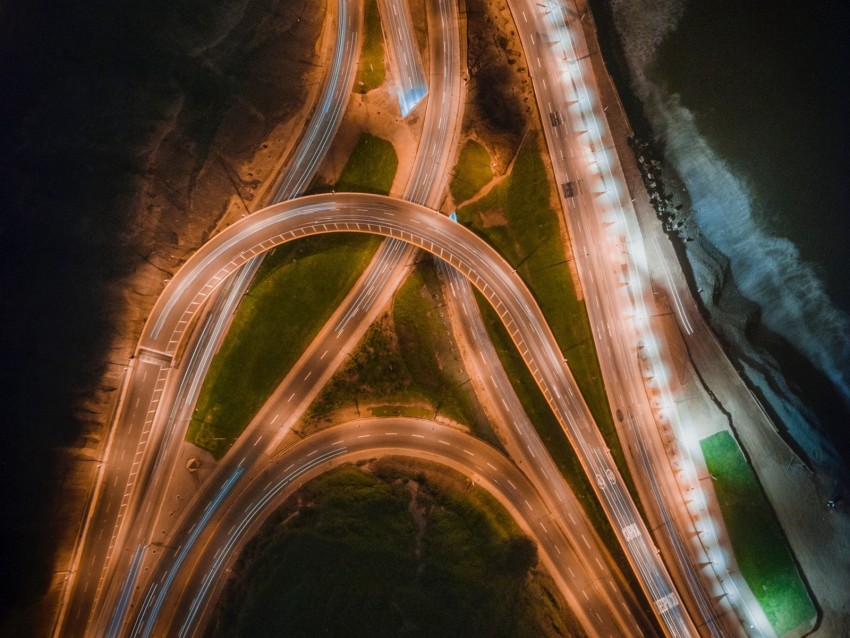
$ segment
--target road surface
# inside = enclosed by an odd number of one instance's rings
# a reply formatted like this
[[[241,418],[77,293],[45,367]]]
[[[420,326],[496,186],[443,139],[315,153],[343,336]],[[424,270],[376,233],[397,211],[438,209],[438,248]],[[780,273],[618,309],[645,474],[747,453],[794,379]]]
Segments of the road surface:
[[[196,519],[176,536],[182,539],[192,539],[192,546],[185,544],[172,552],[172,560],[163,561],[152,579],[160,587],[144,600],[146,613],[134,624],[140,636],[163,635],[191,636],[204,627],[206,614],[213,608],[228,568],[236,559],[242,546],[261,525],[265,518],[303,483],[339,464],[388,455],[409,456],[441,463],[461,472],[496,497],[538,545],[541,560],[591,636],[617,637],[631,634],[614,621],[607,601],[611,590],[616,591],[613,581],[598,578],[594,570],[588,571],[582,555],[584,547],[561,534],[551,519],[551,513],[532,485],[509,459],[482,441],[451,427],[420,419],[366,419],[335,426],[310,436],[284,451],[250,480],[242,479],[232,490],[240,493],[230,500],[230,507],[221,506],[207,519]],[[167,585],[170,589],[158,607],[158,595]],[[242,468],[236,466],[231,477]]]
[[[603,505],[659,615],[672,635],[695,635],[695,628],[678,600],[667,571],[620,478],[612,460],[533,297],[510,266],[496,252],[468,230],[437,213],[412,204],[372,195],[331,194],[313,196],[270,207],[234,225],[210,241],[186,263],[164,292],[143,331],[139,349],[173,355],[202,302],[243,263],[280,243],[312,234],[331,232],[365,232],[398,238],[425,249],[450,263],[474,283],[496,309],[582,461]]]
[[[428,88],[420,54],[413,28],[408,2],[404,0],[378,0],[378,6],[380,11],[382,28],[387,49],[387,57],[391,78],[390,82],[394,87],[397,96],[402,117],[407,117],[422,100],[428,92]]]
[[[619,435],[630,462],[630,467],[659,542],[688,605],[702,632],[708,635],[740,635],[745,633],[736,613],[744,617],[746,624],[765,629],[762,610],[740,605],[741,596],[728,596],[706,557],[687,508],[683,490],[689,489],[689,498],[699,498],[700,484],[678,485],[682,471],[672,467],[659,434],[659,426],[674,421],[688,425],[673,389],[663,334],[650,320],[655,311],[642,237],[606,123],[605,106],[600,101],[577,10],[572,2],[509,0],[525,50],[562,205],[573,246],[612,413],[620,410],[625,419],[617,422]],[[684,314],[678,314],[684,332],[691,329]],[[732,614],[730,602],[737,604]]]
[[[122,400],[117,411],[121,426],[112,428],[89,512],[75,552],[74,564],[65,587],[53,635],[82,636],[103,593],[110,590],[110,574],[133,561],[129,551],[124,551],[123,562],[113,551],[133,543],[122,530],[132,529],[139,500],[144,499],[148,504],[160,501],[176,459],[174,454],[179,446],[161,444],[184,436],[187,422],[212,356],[228,325],[230,318],[259,264],[259,260],[245,267],[218,297],[187,349],[179,376],[171,374],[172,389],[166,388],[169,362],[160,357],[139,353],[129,366],[125,384],[126,400]],[[336,7],[334,38],[332,56],[325,82],[303,136],[275,189],[275,198],[280,199],[297,195],[309,181],[327,151],[340,124],[353,82],[356,57],[359,53],[363,3],[358,0],[338,0]],[[146,460],[145,451],[155,451],[155,458]],[[114,607],[113,601],[101,605],[105,609]],[[98,620],[102,631],[105,616]],[[147,482],[152,476],[155,480],[153,486]],[[117,589],[111,588],[113,600]]]

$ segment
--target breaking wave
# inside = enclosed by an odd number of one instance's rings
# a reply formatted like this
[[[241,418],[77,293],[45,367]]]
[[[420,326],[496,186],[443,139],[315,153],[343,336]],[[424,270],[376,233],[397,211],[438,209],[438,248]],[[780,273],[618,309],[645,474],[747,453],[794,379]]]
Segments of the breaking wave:
[[[679,103],[678,95],[668,96],[650,80],[649,72],[659,45],[675,30],[686,4],[683,0],[610,0],[612,13],[631,72],[633,89],[644,105],[655,132],[665,139],[667,158],[685,184],[694,209],[694,217],[704,236],[728,258],[735,282],[746,297],[760,306],[764,325],[787,340],[834,383],[850,406],[850,317],[832,303],[813,266],[802,260],[798,248],[788,239],[773,236],[759,213],[753,192],[740,177],[735,175],[701,135],[690,111]]]
[[[728,258],[736,284],[745,296],[760,306],[762,321],[767,328],[785,338],[832,380],[845,397],[850,400],[850,317],[834,306],[813,266],[802,260],[798,248],[788,239],[772,236],[754,216],[754,198],[743,180],[733,175],[726,164],[699,134],[691,112],[679,104],[677,96],[672,96],[654,119],[660,121],[667,142],[666,155],[685,184],[693,205],[695,218],[705,237]]]

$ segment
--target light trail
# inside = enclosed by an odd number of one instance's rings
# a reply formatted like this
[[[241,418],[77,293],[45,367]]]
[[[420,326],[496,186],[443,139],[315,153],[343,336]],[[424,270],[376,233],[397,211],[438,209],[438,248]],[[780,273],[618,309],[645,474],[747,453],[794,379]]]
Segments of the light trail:
[[[151,614],[147,622],[140,628],[138,635],[148,638],[151,634],[155,620],[163,604],[178,571],[191,550],[195,542],[208,522],[245,470],[239,465],[220,489],[215,497],[208,505],[199,521],[195,524],[186,541],[177,553],[173,564],[163,579],[161,586],[151,609]]]

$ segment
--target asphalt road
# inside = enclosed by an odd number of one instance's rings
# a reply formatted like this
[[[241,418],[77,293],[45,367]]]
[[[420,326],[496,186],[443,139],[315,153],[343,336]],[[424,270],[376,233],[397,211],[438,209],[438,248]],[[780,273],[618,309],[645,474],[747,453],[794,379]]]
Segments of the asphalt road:
[[[434,212],[414,205],[373,195],[335,194],[314,196],[272,206],[227,229],[195,254],[169,284],[143,332],[142,347],[168,353],[175,352],[198,307],[226,277],[249,259],[279,243],[307,235],[328,232],[365,232],[399,238],[430,251],[464,273],[494,305],[584,464],[602,502],[637,569],[638,576],[657,605],[662,619],[671,621],[673,634],[692,635],[696,632],[681,607],[664,566],[623,485],[616,468],[546,324],[531,295],[509,265],[485,243],[463,227]]]
[[[588,518],[583,507],[555,463],[526,413],[505,371],[489,337],[468,280],[446,264],[442,264],[441,275],[448,287],[447,306],[453,331],[460,343],[465,366],[491,420],[509,456],[537,488],[549,511],[553,513],[552,524],[563,527],[563,533],[572,537],[574,545],[586,547],[582,554],[588,571],[595,572],[598,579],[618,585],[612,589],[607,612],[618,619],[621,635],[631,635],[642,631],[644,635],[652,635],[654,630],[648,622],[620,568],[615,562]]]
[[[137,430],[132,428],[115,434],[109,448],[125,450],[125,457],[120,463],[113,463],[111,458],[100,485],[108,486],[116,472],[125,472],[130,490],[117,501],[117,508],[106,499],[107,503],[102,509],[104,516],[103,523],[98,523],[98,516],[93,517],[89,534],[96,532],[97,526],[102,530],[109,528],[108,518],[113,511],[122,512],[129,506],[131,493],[140,494],[145,492],[136,485],[146,485],[149,479],[157,476],[157,461],[147,474],[141,466],[138,451],[140,445],[142,450],[155,439],[166,434],[151,426],[153,412],[127,406],[157,406],[161,400],[168,400],[177,389],[169,389],[163,381],[163,372],[167,364],[177,352],[181,340],[188,331],[190,318],[197,316],[201,304],[237,266],[245,263],[249,257],[257,255],[283,239],[289,239],[309,233],[326,232],[331,228],[340,231],[338,212],[343,209],[348,211],[348,227],[344,229],[362,232],[375,232],[413,242],[441,256],[463,269],[466,274],[472,277],[485,295],[496,301],[496,307],[507,323],[521,351],[531,363],[532,369],[545,394],[555,409],[572,440],[583,446],[581,453],[593,479],[597,481],[598,491],[627,548],[632,549],[633,562],[650,596],[661,609],[662,620],[668,623],[671,635],[688,635],[694,629],[686,615],[682,611],[663,565],[652,550],[651,540],[637,517],[608,454],[600,440],[587,445],[593,435],[580,432],[583,428],[597,431],[590,420],[590,428],[582,427],[589,415],[581,402],[573,393],[573,386],[569,373],[554,350],[545,345],[547,341],[554,342],[546,327],[529,307],[525,307],[522,295],[504,297],[500,296],[513,292],[510,286],[499,288],[499,281],[488,279],[490,275],[499,278],[498,267],[485,274],[479,272],[481,264],[474,263],[482,254],[467,251],[457,245],[457,240],[451,239],[452,231],[445,237],[435,237],[419,228],[406,228],[404,224],[394,224],[392,218],[396,213],[388,209],[377,216],[382,222],[377,224],[371,210],[355,211],[351,201],[345,201],[345,196],[336,196],[342,199],[342,204],[332,217],[327,215],[335,206],[299,212],[299,221],[309,218],[315,220],[314,224],[294,225],[277,236],[264,234],[270,228],[281,230],[274,220],[265,219],[269,226],[261,227],[264,220],[259,218],[251,224],[252,230],[243,237],[229,237],[236,247],[240,241],[250,244],[248,237],[257,232],[266,239],[261,244],[232,254],[223,249],[207,266],[214,271],[202,287],[194,291],[192,298],[185,297],[197,281],[183,279],[177,283],[185,269],[179,272],[165,293],[170,293],[176,290],[178,294],[170,301],[161,299],[153,316],[155,320],[148,324],[135,364],[129,372],[128,392],[124,399],[125,409],[136,409],[144,412],[144,417],[137,415],[139,426]],[[609,338],[614,345],[613,349],[602,348],[600,359],[628,362],[630,353],[627,346],[623,347],[621,326],[617,325],[615,318],[623,316],[622,300],[617,300],[616,292],[610,285],[606,285],[607,277],[601,278],[601,283],[594,279],[594,272],[605,273],[610,264],[592,264],[589,275],[582,273],[583,282],[588,276],[592,284],[585,290],[605,292],[601,294],[589,294],[590,299],[596,299],[596,307],[591,311],[593,303],[589,303],[589,311],[594,324],[595,334],[604,336],[603,343],[608,343]],[[551,101],[546,102],[546,91],[548,83],[555,87],[557,82],[563,81],[563,71],[554,60],[531,53],[534,49],[528,46],[527,39],[540,38],[552,30],[552,24],[543,24],[541,29],[522,31],[520,16],[515,9],[517,2],[512,4],[526,49],[545,126],[547,117],[542,104],[551,105]],[[593,221],[599,212],[595,201],[600,194],[611,192],[606,190],[598,191],[585,188],[589,185],[596,189],[600,176],[588,173],[586,178],[578,178],[580,171],[570,172],[566,153],[574,153],[576,144],[569,145],[566,140],[551,156],[556,167],[556,174],[567,178],[574,174],[579,196],[579,207]],[[622,396],[627,401],[618,401],[618,405],[628,406],[629,423],[633,424],[646,400],[642,398],[643,386],[639,371],[635,376],[634,369],[637,365],[622,365],[619,377],[610,373],[611,368],[606,369],[606,387],[611,379],[622,381],[630,379],[630,393]],[[125,567],[121,571],[132,575],[142,559],[138,556],[157,549],[138,544],[134,549],[132,542],[116,542],[112,541],[107,551],[111,560],[119,560],[111,555],[111,545],[124,548],[122,560]],[[552,136],[555,129],[567,130],[567,126],[577,116],[585,126],[591,117],[596,117],[595,112],[580,111],[574,116],[568,108],[561,114],[558,108],[548,112],[559,116],[550,119],[546,132],[551,152],[553,148]],[[682,557],[684,580],[687,588],[696,590],[696,602],[694,607],[702,613],[712,614],[711,610],[706,611],[700,592],[699,585],[695,585],[693,572],[688,576],[687,568],[690,564],[687,547],[673,541],[670,554],[675,555],[677,550]],[[125,580],[112,584],[111,597],[116,600],[115,607],[120,611],[127,591],[126,600],[132,597],[132,583]],[[648,463],[662,475],[670,473],[661,466],[665,458],[656,456],[658,450],[650,446],[641,457],[643,463]],[[591,164],[597,167],[610,160],[610,153],[602,159],[597,150],[605,151],[605,147],[591,144],[588,148],[592,158]],[[412,215],[410,224],[420,224],[439,225],[432,216]],[[665,502],[661,509],[666,511],[666,502],[670,499],[669,485],[662,483],[663,493],[655,482],[656,495],[661,494]],[[541,69],[548,68],[550,62],[552,67],[551,83],[541,79]],[[173,316],[178,303],[174,298],[186,302],[180,317]],[[577,202],[565,200],[565,211],[575,211]],[[633,435],[646,433],[644,424],[636,428],[632,425]],[[136,441],[136,452],[132,460],[127,458],[126,450],[131,449]],[[588,134],[585,130],[572,131],[572,138],[580,138]],[[99,586],[94,594],[83,592],[82,598],[97,596],[103,587]],[[587,246],[602,246],[607,238],[602,236],[602,242],[592,243],[587,239]],[[608,303],[612,312],[606,316],[600,308]],[[546,13],[538,7],[537,11],[545,17],[552,14],[551,8]],[[122,482],[120,475],[114,479],[115,487]],[[89,581],[93,581],[92,568],[88,567]],[[558,379],[558,373],[565,374],[566,382]],[[223,262],[219,260],[229,254],[231,261]],[[534,11],[532,4],[527,2],[529,13]],[[105,616],[100,626],[108,628]],[[581,237],[591,237],[592,233],[588,230]],[[557,168],[559,153],[563,164]],[[602,177],[603,189],[606,183],[604,173]],[[517,324],[516,319],[524,321],[524,325]],[[573,91],[579,91],[578,87],[573,83]],[[537,57],[537,71],[533,61]],[[620,338],[619,348],[616,341],[619,334]],[[647,492],[653,494],[651,484]],[[583,259],[578,259],[580,270]],[[593,108],[600,109],[601,105],[596,104]],[[163,340],[163,335],[167,335],[169,340]],[[563,105],[569,105],[571,101],[567,100]],[[261,217],[266,211],[256,214]],[[228,235],[230,229],[221,235]],[[237,224],[241,229],[245,224]],[[96,557],[92,562],[92,566],[96,563]]]
[[[662,332],[653,325],[651,317],[656,313],[642,236],[608,128],[604,112],[580,22],[581,18],[573,3],[509,0],[529,64],[553,169],[573,246],[612,412],[619,410],[625,417],[617,423],[636,483],[658,541],[694,622],[684,623],[685,614],[671,609],[666,615],[681,615],[677,622],[681,629],[696,624],[703,635],[741,635],[745,633],[736,613],[749,619],[748,624],[763,625],[752,617],[761,611],[738,607],[730,611],[730,598],[716,578],[690,517],[683,490],[690,492],[688,498],[698,498],[699,484],[680,485],[682,473],[667,457],[658,427],[673,421],[687,427],[687,417],[674,391]],[[693,330],[679,304],[677,317],[685,334]]]
[[[428,92],[428,88],[420,54],[413,28],[409,7],[407,1],[391,0],[378,0],[387,55],[387,60],[391,78],[391,83],[398,97],[401,115],[405,118],[419,104]]]
[[[440,34],[440,38],[431,38],[429,44],[432,85],[422,140],[406,193],[407,199],[436,201],[441,195],[445,186],[446,165],[453,154],[453,146],[446,141],[452,136],[459,98],[458,74],[451,71],[458,66],[458,44],[455,26],[457,17],[454,5],[444,0],[434,0],[428,5],[429,33]],[[327,340],[320,335],[311,351],[296,367],[292,376],[283,383],[276,394],[255,421],[257,425],[249,429],[244,441],[254,441],[249,450],[247,443],[241,446],[247,453],[235,449],[230,464],[226,463],[218,470],[219,482],[224,485],[238,456],[241,467],[250,467],[254,461],[257,443],[275,440],[274,423],[285,433],[285,419],[291,420],[307,405],[314,394],[309,391],[311,387],[319,388],[323,385],[324,377],[336,366],[327,364],[323,367],[320,361],[332,362],[332,355],[325,359],[329,352],[341,352],[349,347],[331,343],[329,351]],[[594,556],[600,571],[597,575],[598,581],[613,583],[609,575],[598,560],[598,556],[605,556],[601,542],[581,515],[573,516],[572,511],[568,517],[576,527],[576,518],[580,519],[584,530],[580,534],[582,542],[590,548],[589,542],[594,544],[593,551],[584,558],[585,562],[591,565],[590,556]],[[634,619],[625,617],[632,612],[615,592],[616,605],[605,591],[608,601],[608,615],[619,618],[621,636],[633,633]],[[562,513],[564,507],[561,494],[575,505],[575,499],[565,486],[561,486],[562,492],[558,494]],[[389,267],[388,261],[379,257],[374,261],[384,264],[385,277],[398,271]],[[369,279],[372,283],[356,286],[355,290],[364,290],[366,299],[375,280]],[[396,290],[397,279],[381,281],[388,290]],[[639,616],[641,612],[630,597],[630,602]],[[546,453],[537,439],[537,450]],[[342,315],[347,318],[353,313],[350,309]],[[579,534],[575,534],[574,541],[578,545]],[[312,386],[298,381],[306,382],[308,377]],[[303,379],[298,377],[307,370]]]
[[[91,509],[75,553],[75,562],[68,580],[54,627],[54,635],[82,636],[91,622],[102,636],[117,632],[121,626],[114,623],[114,612],[106,611],[95,618],[91,613],[99,606],[104,610],[115,609],[125,581],[113,582],[112,574],[129,569],[133,561],[131,547],[136,542],[152,536],[148,526],[135,524],[141,501],[146,503],[147,515],[144,521],[152,522],[151,503],[160,503],[176,460],[174,440],[185,436],[185,426],[216,347],[226,330],[233,312],[259,264],[258,260],[247,265],[218,297],[188,346],[178,374],[170,374],[171,359],[139,350],[129,368],[124,388],[127,396],[117,410],[120,426],[113,427],[93,496]],[[308,183],[328,149],[340,124],[354,78],[354,61],[359,52],[363,4],[357,0],[338,0],[337,7],[332,59],[318,102],[288,165],[275,189],[275,198],[287,198],[297,194]],[[131,529],[137,538],[128,538]]]
[[[120,538],[116,545],[124,548],[124,560],[110,569],[112,573],[127,575],[113,580],[109,600],[102,605],[104,612],[99,618],[99,631],[119,634],[125,614],[130,613],[149,564],[156,559],[156,544],[162,540],[170,520],[152,524],[157,519],[169,481],[179,463],[176,453],[211,357],[228,324],[230,316],[260,261],[259,257],[248,262],[220,293],[214,296],[211,311],[203,310],[200,329],[193,332],[191,341],[178,358],[178,373],[169,379],[178,388],[164,400],[157,400],[160,410],[169,413],[165,432],[157,445],[151,471],[156,477],[155,489],[139,490],[139,499],[145,502],[143,525],[125,524],[136,533],[134,538]],[[329,375],[338,367],[342,355],[351,349],[396,288],[405,274],[404,265],[412,252],[406,243],[389,240],[381,248],[369,268],[330,324],[312,350],[314,357],[306,357],[299,369],[309,370],[302,380],[294,376],[278,392],[286,392],[290,400],[297,396],[300,404],[289,412],[290,421],[306,407]],[[340,3],[336,47],[327,85],[324,89],[313,119],[293,157],[293,168],[286,171],[276,190],[276,198],[288,198],[308,182],[338,125],[353,80],[360,23],[359,5]],[[427,197],[430,192],[442,192],[445,182],[446,167],[453,153],[452,140],[459,103],[458,74],[450,71],[459,64],[456,31],[453,37],[434,38],[430,47],[434,102],[440,101],[427,111],[423,136],[408,189],[410,197]],[[453,29],[456,24],[456,11],[446,0],[436,0],[428,6],[431,31]],[[348,80],[340,81],[340,69],[348,69]],[[140,547],[148,548],[138,556],[134,549]],[[329,350],[335,354],[324,360]]]
[[[480,440],[452,428],[429,421],[414,419],[366,419],[335,426],[311,436],[289,448],[249,479],[243,478],[233,490],[235,497],[204,521],[200,532],[197,518],[178,537],[192,540],[192,546],[184,545],[174,552],[174,560],[164,561],[152,580],[161,587],[170,586],[170,595],[164,598],[155,620],[142,635],[163,635],[192,636],[205,625],[205,617],[214,605],[228,569],[238,556],[239,550],[260,526],[265,518],[303,483],[336,465],[385,455],[410,456],[440,463],[459,471],[495,496],[537,543],[542,561],[592,635],[616,637],[633,633],[624,631],[616,622],[607,603],[609,589],[616,591],[613,581],[601,580],[583,557],[584,547],[563,535],[551,519],[552,514],[531,483],[509,459]],[[149,598],[148,608],[156,607],[156,597],[154,593]]]

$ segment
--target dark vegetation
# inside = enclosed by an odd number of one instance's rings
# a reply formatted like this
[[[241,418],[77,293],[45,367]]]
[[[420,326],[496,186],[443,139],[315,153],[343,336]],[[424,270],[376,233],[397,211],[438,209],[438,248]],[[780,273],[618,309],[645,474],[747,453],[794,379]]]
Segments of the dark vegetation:
[[[533,106],[527,69],[516,35],[513,21],[506,7],[497,8],[496,4],[481,0],[466,0],[467,29],[467,62],[470,80],[467,86],[468,95],[464,114],[463,131],[474,130],[479,138],[487,141],[488,148],[493,149],[497,165],[502,171],[519,145]]]
[[[538,570],[536,545],[521,533],[505,511],[487,494],[445,468],[387,460],[376,463],[368,473],[351,466],[336,469],[310,482],[269,520],[263,532],[247,546],[234,570],[207,634],[211,636],[285,635],[290,636],[342,635],[351,636],[539,636],[578,635],[575,621],[565,615],[565,607],[547,576]]]
[[[321,420],[340,408],[368,405],[375,416],[401,415],[434,417],[438,413],[469,426],[475,434],[493,444],[498,442],[469,384],[448,320],[441,309],[445,304],[431,256],[421,255],[419,261],[393,300],[392,310],[370,328],[342,369],[332,378],[311,407],[305,420],[312,422]]]

